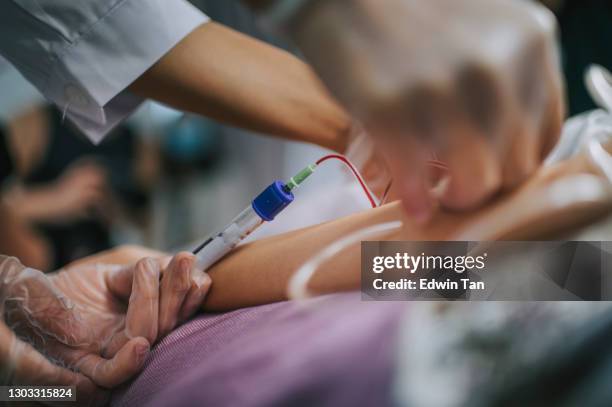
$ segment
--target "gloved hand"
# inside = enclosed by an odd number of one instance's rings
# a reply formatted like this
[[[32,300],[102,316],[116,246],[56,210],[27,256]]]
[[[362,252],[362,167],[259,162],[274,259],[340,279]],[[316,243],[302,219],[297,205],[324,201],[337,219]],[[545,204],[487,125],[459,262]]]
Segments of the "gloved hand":
[[[50,357],[88,376],[95,384],[109,389],[127,380],[140,370],[151,345],[162,335],[173,329],[177,322],[187,317],[197,310],[208,290],[211,280],[206,274],[193,269],[194,256],[187,253],[180,253],[172,259],[163,272],[163,277],[160,283],[163,259],[144,258],[133,266],[126,267],[103,264],[80,264],[47,276],[36,270],[23,268],[15,259],[4,259],[0,264],[0,293],[7,322],[20,337],[25,338]]]
[[[87,376],[54,364],[28,344],[18,339],[15,335],[4,323],[0,321],[0,384],[4,385],[14,383],[22,385],[53,386],[75,386],[78,405],[89,406],[102,406],[107,404],[109,393],[96,386]],[[65,403],[57,403],[57,405],[65,405]]]
[[[448,209],[468,209],[480,204],[501,189],[512,189],[532,173],[555,144],[560,132],[564,110],[562,86],[554,37],[555,29],[554,17],[548,10],[532,2],[513,0],[329,0],[310,3],[292,26],[294,37],[301,49],[336,97],[362,122],[381,148],[407,211],[418,220],[426,221],[438,201]],[[426,181],[427,163],[433,153],[449,167],[449,181],[439,196],[432,196]]]

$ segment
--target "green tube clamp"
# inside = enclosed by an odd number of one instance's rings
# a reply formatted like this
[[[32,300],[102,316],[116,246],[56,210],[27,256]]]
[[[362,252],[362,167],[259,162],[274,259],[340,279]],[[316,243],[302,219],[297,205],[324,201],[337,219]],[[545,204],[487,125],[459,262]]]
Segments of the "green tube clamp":
[[[286,184],[286,188],[290,191],[296,188],[307,178],[313,173],[317,166],[316,164],[311,164],[302,170],[289,180]]]

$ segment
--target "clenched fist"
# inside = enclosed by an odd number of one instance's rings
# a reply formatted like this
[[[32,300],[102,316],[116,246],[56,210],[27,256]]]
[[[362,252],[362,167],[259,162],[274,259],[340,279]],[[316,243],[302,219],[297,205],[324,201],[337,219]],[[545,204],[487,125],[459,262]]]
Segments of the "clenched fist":
[[[564,100],[555,39],[556,24],[553,15],[543,7],[527,1],[515,0],[331,0],[314,2],[306,8],[292,28],[294,37],[309,61],[338,99],[361,121],[376,140],[390,167],[406,210],[417,219],[426,221],[437,203],[450,209],[465,210],[481,204],[501,189],[512,189],[534,172],[558,138],[564,113]],[[447,184],[434,197],[426,180],[427,162],[433,153],[448,165]]]

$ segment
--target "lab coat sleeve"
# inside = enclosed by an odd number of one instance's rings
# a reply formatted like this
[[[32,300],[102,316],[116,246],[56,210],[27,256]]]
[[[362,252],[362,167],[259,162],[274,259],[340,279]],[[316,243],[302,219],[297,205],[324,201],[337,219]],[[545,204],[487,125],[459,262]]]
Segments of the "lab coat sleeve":
[[[47,98],[54,103],[93,141],[97,143],[115,126],[135,110],[143,100],[125,89],[195,28],[208,21],[208,17],[185,0],[1,0],[0,5],[0,53],[7,59]]]

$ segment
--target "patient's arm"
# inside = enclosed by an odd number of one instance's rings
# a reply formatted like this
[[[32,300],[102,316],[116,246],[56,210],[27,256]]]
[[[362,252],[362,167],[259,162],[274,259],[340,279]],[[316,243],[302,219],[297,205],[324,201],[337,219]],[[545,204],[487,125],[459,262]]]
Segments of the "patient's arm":
[[[328,245],[354,231],[379,223],[400,219],[403,223],[403,229],[372,240],[413,240],[417,241],[458,240],[525,240],[556,237],[561,233],[585,225],[610,212],[612,208],[612,194],[609,181],[583,155],[554,166],[541,169],[531,180],[512,193],[502,197],[488,206],[471,213],[451,213],[439,211],[428,225],[417,225],[404,216],[399,203],[393,203],[338,220],[258,241],[241,247],[208,270],[214,282],[204,305],[205,310],[218,311],[282,300],[286,298],[286,291],[289,278],[309,258]],[[359,288],[360,279],[360,246],[355,244],[321,266],[308,287],[314,292],[325,293]]]
[[[257,241],[240,247],[214,266],[209,271],[213,284],[204,305],[205,310],[218,311],[283,300],[289,278],[303,263],[316,253],[334,241],[352,232],[376,223],[394,220],[400,215],[399,206],[395,203],[376,209],[367,211],[341,219]],[[352,247],[325,267],[325,271],[313,278],[313,286],[316,291],[339,291],[353,288],[359,281],[359,274],[355,272],[359,267],[360,256],[358,247]]]

